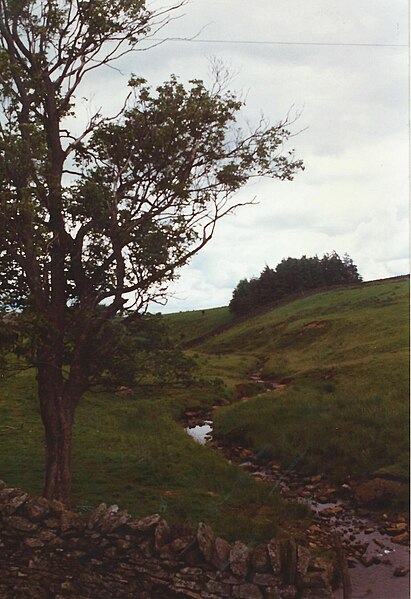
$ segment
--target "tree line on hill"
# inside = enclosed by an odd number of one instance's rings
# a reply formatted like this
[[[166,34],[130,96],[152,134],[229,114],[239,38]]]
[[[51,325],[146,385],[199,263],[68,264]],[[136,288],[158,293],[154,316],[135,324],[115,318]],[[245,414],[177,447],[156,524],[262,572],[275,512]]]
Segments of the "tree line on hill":
[[[230,311],[238,316],[246,314],[259,307],[273,303],[289,295],[307,290],[342,284],[358,283],[363,280],[349,255],[345,254],[342,259],[335,251],[330,254],[325,254],[321,259],[317,256],[312,257],[290,258],[284,259],[273,269],[266,265],[259,277],[240,280],[233,293],[229,306]]]

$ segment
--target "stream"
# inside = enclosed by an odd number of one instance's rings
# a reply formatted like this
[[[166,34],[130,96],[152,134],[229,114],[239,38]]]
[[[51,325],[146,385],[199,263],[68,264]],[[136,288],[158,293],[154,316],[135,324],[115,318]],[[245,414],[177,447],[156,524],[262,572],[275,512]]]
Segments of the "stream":
[[[186,432],[197,442],[202,444],[209,443],[222,452],[226,458],[248,471],[253,476],[272,486],[278,487],[281,493],[287,500],[303,502],[309,505],[313,512],[312,524],[307,531],[308,546],[312,549],[321,548],[333,548],[333,535],[339,534],[347,560],[352,589],[352,599],[409,599],[410,595],[409,563],[410,559],[407,538],[409,527],[406,515],[400,514],[393,515],[377,514],[355,506],[352,500],[352,493],[349,483],[336,488],[320,476],[303,477],[292,469],[283,471],[278,464],[271,462],[263,466],[257,463],[252,449],[238,447],[228,447],[212,438],[213,424],[212,413],[202,410],[187,411],[184,421]],[[267,381],[267,391],[282,387],[272,381]],[[335,599],[343,599],[343,589],[337,589],[334,593]],[[256,372],[251,379],[258,382],[266,382]]]

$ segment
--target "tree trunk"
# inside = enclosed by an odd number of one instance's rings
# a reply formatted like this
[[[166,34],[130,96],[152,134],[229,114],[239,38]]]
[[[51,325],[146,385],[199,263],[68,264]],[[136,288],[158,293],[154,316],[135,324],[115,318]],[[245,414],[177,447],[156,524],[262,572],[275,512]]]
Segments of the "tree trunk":
[[[72,430],[75,408],[78,402],[72,393],[68,396],[64,388],[64,381],[60,369],[41,365],[38,369],[38,386],[40,402],[41,415],[45,431],[45,481],[43,494],[48,500],[56,499],[68,506],[70,505],[71,485]]]

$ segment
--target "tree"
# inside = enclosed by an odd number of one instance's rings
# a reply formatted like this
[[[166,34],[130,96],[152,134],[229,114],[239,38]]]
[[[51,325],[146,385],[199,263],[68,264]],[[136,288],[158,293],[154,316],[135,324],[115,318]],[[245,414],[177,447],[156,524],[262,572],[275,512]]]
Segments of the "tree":
[[[326,285],[331,285],[343,283],[351,283],[360,282],[363,278],[359,275],[357,267],[347,253],[342,258],[334,251],[330,254],[325,254],[322,259],[323,273]]]
[[[251,281],[248,281],[248,279],[243,279],[239,281],[236,287],[233,291],[232,298],[230,302],[229,307],[230,311],[237,315],[241,315],[250,312],[255,304],[254,298],[252,292],[252,286]]]
[[[289,257],[281,261],[274,270],[266,266],[258,278],[252,278],[249,282],[247,279],[241,280],[235,289],[229,307],[232,312],[237,315],[243,315],[260,306],[275,302],[289,295],[306,290],[333,285],[358,283],[362,281],[357,268],[348,254],[344,255],[342,260],[335,251],[331,255],[325,254],[321,260],[317,256],[308,258],[304,255],[299,259]]]
[[[358,271],[358,267],[353,263],[353,261],[349,255],[346,252],[343,257],[343,273],[344,278],[347,283],[356,282],[360,282],[363,280],[361,276]]]
[[[71,483],[71,444],[74,413],[81,397],[92,383],[101,364],[90,358],[112,320],[125,315],[130,319],[145,309],[149,300],[163,298],[168,284],[180,268],[211,239],[217,222],[236,207],[233,194],[252,176],[266,176],[290,180],[302,164],[292,153],[282,154],[282,144],[290,135],[285,121],[271,128],[261,123],[255,131],[243,132],[236,124],[236,116],[243,103],[222,87],[219,76],[209,91],[201,80],[193,80],[187,89],[174,77],[153,92],[141,78],[131,77],[129,95],[119,115],[109,118],[95,113],[80,132],[76,123],[76,98],[89,73],[135,49],[139,41],[160,25],[178,5],[158,14],[148,11],[143,0],[66,0],[0,0],[0,96],[3,108],[0,130],[0,264],[1,277],[0,306],[17,310],[26,334],[25,356],[36,369],[41,416],[45,431],[45,496],[69,503]]]
[[[134,313],[127,317],[121,316],[106,321],[95,337],[89,338],[87,351],[88,359],[89,382],[95,389],[116,390],[120,387],[134,388],[138,385],[167,384],[181,382],[185,384],[192,383],[196,377],[197,363],[184,353],[171,336],[167,323],[160,315]],[[74,325],[67,333],[65,362],[70,362],[73,347],[79,334]]]
[[[258,281],[258,304],[263,305],[272,302],[277,295],[278,291],[277,292],[278,285],[276,272],[267,265],[260,274]]]

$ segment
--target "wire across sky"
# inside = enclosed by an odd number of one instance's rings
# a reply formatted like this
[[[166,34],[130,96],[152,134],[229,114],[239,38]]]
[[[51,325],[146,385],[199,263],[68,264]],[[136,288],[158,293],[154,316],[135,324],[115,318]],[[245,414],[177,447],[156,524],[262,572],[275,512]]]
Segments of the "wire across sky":
[[[399,48],[408,48],[408,44],[398,44],[347,42],[301,42],[285,41],[263,40],[238,40],[216,39],[184,38],[180,37],[174,37],[170,38],[151,38],[152,41],[169,42],[201,43],[210,44],[234,44],[263,45],[299,46],[336,46],[359,47],[376,47]]]

